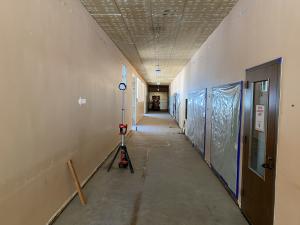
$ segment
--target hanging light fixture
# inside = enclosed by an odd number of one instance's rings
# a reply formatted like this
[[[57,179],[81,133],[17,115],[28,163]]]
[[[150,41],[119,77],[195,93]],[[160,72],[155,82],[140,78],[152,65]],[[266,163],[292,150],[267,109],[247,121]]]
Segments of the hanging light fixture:
[[[156,76],[159,77],[161,73],[161,69],[160,69],[159,65],[157,65],[155,71]]]

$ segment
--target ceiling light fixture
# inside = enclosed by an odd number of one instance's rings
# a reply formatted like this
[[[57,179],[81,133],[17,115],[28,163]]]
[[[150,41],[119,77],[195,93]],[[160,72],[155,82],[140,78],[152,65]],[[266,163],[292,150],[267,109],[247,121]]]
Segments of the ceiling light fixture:
[[[157,77],[160,76],[161,72],[161,69],[159,67],[159,65],[158,65],[155,71],[155,73]]]

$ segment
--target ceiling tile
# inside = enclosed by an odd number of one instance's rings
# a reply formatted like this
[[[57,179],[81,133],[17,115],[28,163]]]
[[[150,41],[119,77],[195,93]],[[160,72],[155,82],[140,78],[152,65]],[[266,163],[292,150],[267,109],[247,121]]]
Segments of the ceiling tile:
[[[160,82],[162,84],[169,84],[214,30],[231,10],[238,0],[80,0],[86,9],[123,53],[147,82],[152,83]],[[158,78],[154,72],[158,65],[162,71]]]

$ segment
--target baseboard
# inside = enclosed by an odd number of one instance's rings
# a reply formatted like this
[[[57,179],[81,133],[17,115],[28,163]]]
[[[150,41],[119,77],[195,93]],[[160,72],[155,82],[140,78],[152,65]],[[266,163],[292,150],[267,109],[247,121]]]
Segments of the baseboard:
[[[54,214],[49,220],[46,224],[47,225],[52,225],[61,214],[64,210],[71,202],[75,197],[76,197],[77,193],[75,190],[74,192],[62,205]],[[90,174],[91,175],[88,175],[86,179],[85,178],[81,184],[82,187],[86,187],[85,186],[97,172],[103,165],[106,161],[111,155],[118,147],[120,145],[120,141],[111,152],[106,156],[104,160],[102,160]],[[130,130],[127,134],[126,136],[129,137],[132,135],[132,131]]]
[[[75,197],[77,193],[78,192],[74,192],[69,199],[66,200],[63,204],[54,214],[46,224],[47,225],[52,225],[56,220],[59,216],[69,204]]]

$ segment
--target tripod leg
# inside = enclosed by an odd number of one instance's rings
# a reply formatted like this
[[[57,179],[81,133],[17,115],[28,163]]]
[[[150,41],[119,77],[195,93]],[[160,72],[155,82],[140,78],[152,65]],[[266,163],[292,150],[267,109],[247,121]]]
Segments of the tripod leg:
[[[107,170],[107,172],[109,172],[118,154],[121,148],[120,146],[119,146],[110,164]]]
[[[134,173],[134,170],[130,159],[126,146],[125,149],[124,148],[126,156],[128,160],[129,166],[131,173]]]

